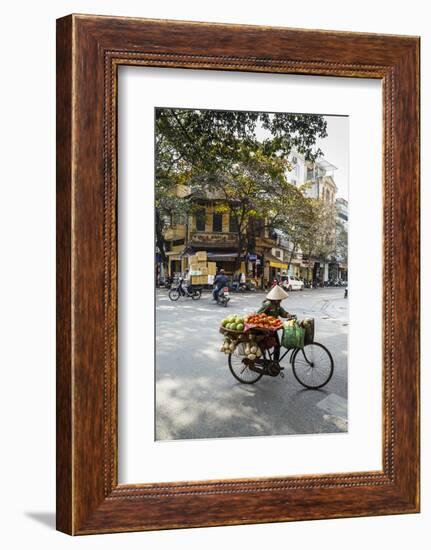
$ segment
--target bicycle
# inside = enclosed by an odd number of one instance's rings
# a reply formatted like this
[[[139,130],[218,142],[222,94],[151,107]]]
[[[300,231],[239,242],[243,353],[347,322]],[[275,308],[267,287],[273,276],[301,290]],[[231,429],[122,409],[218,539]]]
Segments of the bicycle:
[[[306,344],[303,348],[285,348],[285,352],[280,356],[282,347],[276,335],[277,344],[271,348],[265,347],[265,337],[261,337],[259,345],[261,352],[261,356],[253,360],[246,358],[243,347],[244,343],[240,342],[236,345],[235,350],[228,355],[228,362],[231,373],[238,381],[244,384],[254,384],[265,375],[273,377],[279,376],[284,377],[284,367],[279,363],[290,353],[289,362],[292,366],[293,373],[297,381],[307,389],[318,389],[324,387],[332,377],[334,369],[334,360],[329,350],[322,344],[314,341]]]

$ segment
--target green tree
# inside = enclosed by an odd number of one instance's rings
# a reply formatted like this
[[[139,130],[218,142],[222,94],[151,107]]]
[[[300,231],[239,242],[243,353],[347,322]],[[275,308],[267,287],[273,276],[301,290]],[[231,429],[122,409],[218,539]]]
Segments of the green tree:
[[[308,259],[308,279],[311,279],[311,259],[315,258],[325,262],[330,255],[335,253],[335,208],[333,204],[320,200],[322,199],[307,198],[302,223],[301,232],[298,243],[303,253]]]
[[[287,161],[280,157],[266,155],[262,147],[251,151],[240,143],[236,163],[230,167],[230,172],[221,172],[216,175],[217,181],[213,182],[206,174],[200,174],[197,179],[203,178],[197,185],[206,196],[214,196],[218,201],[216,208],[217,212],[228,212],[236,227],[237,241],[237,267],[239,267],[242,253],[246,251],[252,252],[254,240],[256,236],[254,230],[256,220],[261,220],[269,227],[275,228],[285,215],[292,195],[298,195],[298,190],[286,180]],[[197,183],[195,178],[191,184]]]
[[[195,168],[198,172],[210,174],[225,170],[243,160],[243,147],[250,152],[260,150],[268,157],[276,156],[286,158],[294,147],[309,160],[313,160],[323,152],[316,146],[317,137],[326,137],[326,122],[323,116],[316,115],[277,113],[268,113],[187,109],[158,108],[155,115],[156,135],[156,184],[159,167],[170,169],[174,167],[180,172],[186,166]],[[262,137],[256,137],[259,129]]]
[[[311,160],[323,154],[316,146],[317,137],[326,137],[326,121],[320,115],[303,115],[280,113],[264,113],[229,111],[217,111],[156,108],[156,161],[155,165],[156,185],[156,208],[168,197],[173,195],[180,181],[188,184],[194,197],[209,195],[224,200],[217,208],[221,211],[229,211],[237,226],[238,244],[238,263],[242,252],[248,248],[254,236],[250,229],[257,218],[264,219],[269,227],[287,226],[288,211],[293,215],[293,207],[300,199],[297,189],[286,180],[286,173],[289,168],[287,158],[293,147]],[[158,229],[156,223],[156,236],[163,247],[163,223]],[[177,207],[169,200],[169,208]]]
[[[166,253],[166,242],[165,237],[166,231],[174,225],[175,220],[187,218],[191,211],[192,205],[186,196],[182,196],[180,191],[184,186],[190,174],[185,168],[181,173],[172,166],[160,164],[158,170],[157,184],[155,187],[155,234],[156,246],[159,252],[161,260],[166,272],[168,268],[168,257]]]
[[[344,224],[344,223],[337,219],[336,224],[336,258],[343,262],[346,263],[348,262],[348,233]]]

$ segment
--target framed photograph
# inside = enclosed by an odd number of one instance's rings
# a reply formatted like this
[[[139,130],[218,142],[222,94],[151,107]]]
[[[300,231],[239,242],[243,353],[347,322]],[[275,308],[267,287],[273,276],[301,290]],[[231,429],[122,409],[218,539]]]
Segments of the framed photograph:
[[[71,535],[419,512],[419,37],[77,15],[57,20],[57,529]]]

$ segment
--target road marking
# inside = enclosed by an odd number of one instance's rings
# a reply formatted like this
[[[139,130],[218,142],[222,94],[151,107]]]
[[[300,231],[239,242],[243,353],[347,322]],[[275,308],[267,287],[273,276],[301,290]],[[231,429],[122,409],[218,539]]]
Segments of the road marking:
[[[348,426],[347,421],[347,420],[338,416],[332,415],[326,415],[326,413],[323,417],[324,421],[335,426],[335,427],[341,431],[347,431]]]

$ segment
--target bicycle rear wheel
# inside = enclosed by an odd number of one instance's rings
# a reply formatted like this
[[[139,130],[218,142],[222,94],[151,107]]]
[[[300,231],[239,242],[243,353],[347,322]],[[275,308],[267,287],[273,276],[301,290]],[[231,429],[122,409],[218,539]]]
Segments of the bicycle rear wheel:
[[[326,347],[319,343],[314,342],[296,350],[292,359],[292,366],[294,375],[299,383],[308,389],[317,389],[326,385],[332,377],[334,368],[334,362],[331,354]]]
[[[263,372],[256,372],[255,368],[258,369],[255,363],[239,353],[238,346],[228,357],[228,362],[230,370],[233,376],[240,382],[244,384],[252,384],[256,382],[263,376]]]

